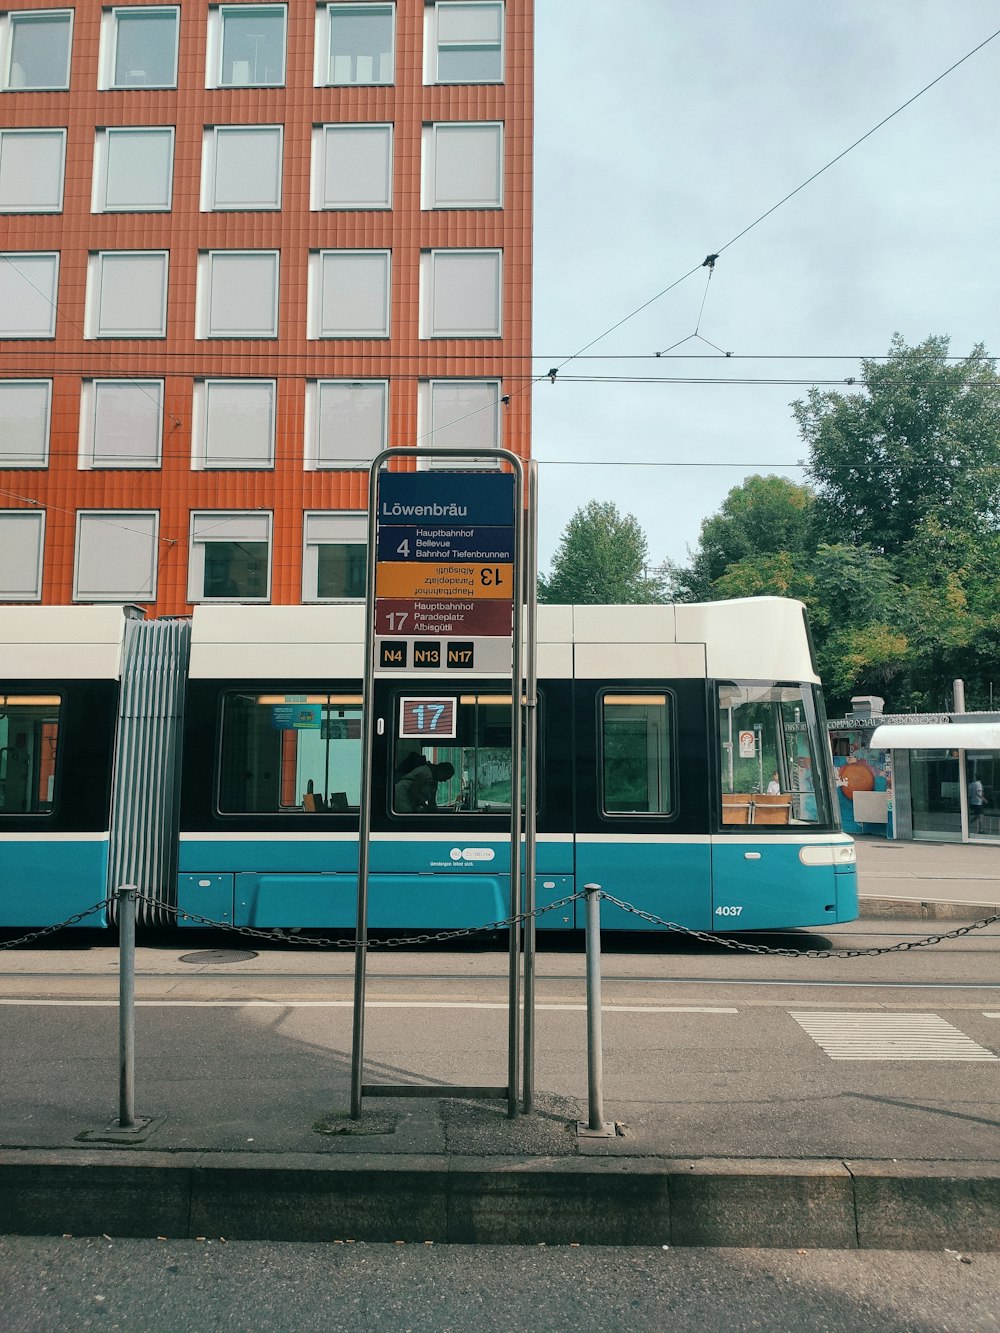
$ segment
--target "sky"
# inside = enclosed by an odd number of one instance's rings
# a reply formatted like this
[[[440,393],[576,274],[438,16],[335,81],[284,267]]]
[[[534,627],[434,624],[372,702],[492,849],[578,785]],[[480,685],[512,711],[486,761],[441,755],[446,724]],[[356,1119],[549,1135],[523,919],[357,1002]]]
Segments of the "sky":
[[[638,519],[648,538],[650,563],[688,563],[702,523],[748,475],[774,473],[802,482],[803,445],[789,406],[816,382],[858,377],[860,356],[884,356],[896,331],[911,345],[935,333],[951,336],[951,354],[966,355],[977,341],[1000,356],[1000,258],[1000,35],[733,244],[737,234],[1000,28],[1000,7],[992,0],[633,0],[536,0],[534,294],[534,374],[561,366],[554,385],[544,379],[533,391],[533,454],[539,461],[539,558],[545,572],[568,520],[590,500],[609,500]],[[722,384],[666,383],[677,378],[722,379]],[[720,253],[712,274],[699,266],[710,253]],[[749,377],[805,383],[738,384]],[[610,383],[608,377],[635,377],[656,382]],[[596,338],[586,354],[560,365]],[[658,298],[692,268],[698,271]]]

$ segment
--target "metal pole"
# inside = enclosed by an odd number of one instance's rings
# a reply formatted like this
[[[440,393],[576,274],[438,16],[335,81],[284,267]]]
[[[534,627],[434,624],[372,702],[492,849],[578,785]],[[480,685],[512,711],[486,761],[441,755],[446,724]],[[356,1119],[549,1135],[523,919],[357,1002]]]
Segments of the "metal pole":
[[[514,553],[513,570],[514,584],[512,640],[511,703],[512,774],[510,843],[510,914],[512,919],[519,915],[521,899],[521,833],[522,829],[521,800],[523,766],[522,745],[525,712],[522,685],[522,651],[524,623],[524,502],[525,496],[524,469],[521,460],[515,459]],[[512,1119],[519,1115],[518,1084],[520,1069],[520,967],[521,929],[519,923],[512,923],[509,932],[508,1043],[508,1116]]]
[[[538,536],[537,513],[537,463],[528,464],[527,482],[528,492],[526,557],[526,580],[527,626],[526,645],[525,824],[524,835],[525,857],[525,912],[529,914],[524,926],[524,999],[522,1107],[526,1115],[533,1111],[535,1050],[535,984],[536,922],[533,914],[536,903],[537,724],[537,556]]]
[[[363,688],[362,694],[363,742],[359,820],[358,872],[351,1075],[351,1118],[357,1120],[361,1117],[363,1092],[365,1002],[368,937],[368,881],[370,857],[370,821],[375,720],[374,715],[374,594],[377,557],[376,545],[377,525],[376,505],[378,472],[389,451],[383,451],[372,463],[369,476],[368,531],[368,554]]]
[[[119,970],[120,986],[119,1011],[119,1129],[132,1129],[136,1127],[134,1103],[134,1054],[135,1036],[134,1013],[135,989],[135,939],[137,886],[125,885],[117,889],[119,937]]]
[[[589,1119],[587,1126],[578,1123],[578,1133],[587,1136],[612,1137],[616,1130],[604,1120],[603,1101],[600,913],[601,885],[594,883],[584,885],[586,897],[586,967]]]

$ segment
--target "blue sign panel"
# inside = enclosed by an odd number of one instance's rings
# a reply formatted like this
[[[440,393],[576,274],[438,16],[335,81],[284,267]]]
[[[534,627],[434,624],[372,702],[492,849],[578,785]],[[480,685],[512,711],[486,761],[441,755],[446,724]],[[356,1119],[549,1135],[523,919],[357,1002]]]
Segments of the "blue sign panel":
[[[378,561],[393,562],[399,561],[466,562],[482,563],[491,562],[512,563],[514,558],[514,531],[512,527],[452,526],[379,526],[377,553]]]
[[[272,705],[271,714],[271,724],[274,729],[286,730],[319,729],[321,724],[321,705],[291,704]]]
[[[471,525],[513,527],[515,515],[515,479],[513,475],[478,472],[448,473],[431,471],[412,473],[384,473],[379,474],[377,520],[380,528],[384,525],[448,528]]]

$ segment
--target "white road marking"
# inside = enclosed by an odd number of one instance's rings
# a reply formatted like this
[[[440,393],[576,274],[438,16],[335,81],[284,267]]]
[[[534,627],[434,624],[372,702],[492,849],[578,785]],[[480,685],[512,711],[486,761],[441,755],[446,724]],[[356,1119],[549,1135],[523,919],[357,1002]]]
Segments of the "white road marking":
[[[228,1000],[208,1001],[186,1000],[140,1000],[134,1001],[137,1007],[206,1008],[353,1008],[354,1000],[304,1001],[278,1000]],[[507,1002],[366,1001],[366,1009],[460,1009],[507,1010]],[[738,1009],[727,1007],[663,1006],[628,1006],[611,1004],[602,1006],[602,1013],[656,1014],[685,1013],[717,1015],[739,1013]],[[0,1006],[29,1007],[118,1007],[118,1000],[106,999],[26,999],[0,998]],[[536,1010],[586,1012],[586,1004],[542,1004],[536,1004]]]
[[[791,1016],[832,1060],[888,1060],[997,1061],[1000,1057],[978,1044],[940,1016],[926,1013],[902,1014],[846,1012],[790,1012]]]

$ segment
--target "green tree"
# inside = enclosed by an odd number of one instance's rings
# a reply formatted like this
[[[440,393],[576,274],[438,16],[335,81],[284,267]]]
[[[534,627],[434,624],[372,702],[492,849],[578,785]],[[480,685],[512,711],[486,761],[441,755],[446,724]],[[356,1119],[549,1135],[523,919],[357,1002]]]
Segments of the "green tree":
[[[669,566],[649,570],[647,539],[637,519],[631,515],[621,515],[614,503],[592,501],[575,513],[566,526],[553,559],[550,574],[539,578],[539,601],[547,603],[607,604],[662,602],[666,600],[666,586],[669,580]]]
[[[829,541],[871,547],[888,555],[899,554],[927,519],[938,515],[945,526],[979,532],[995,528],[1000,513],[1000,380],[981,343],[961,362],[950,364],[948,337],[931,337],[911,348],[896,334],[885,361],[862,360],[862,390],[850,393],[814,390],[791,407],[809,449],[808,473],[817,490],[817,514],[822,534]]]
[[[680,592],[687,600],[712,600],[722,596],[774,594],[783,580],[789,588],[796,580],[795,571],[816,546],[812,533],[813,494],[808,488],[781,477],[753,475],[729,492],[719,511],[702,522],[699,544],[690,567],[680,575]],[[760,586],[752,591],[734,592],[731,580],[712,590],[734,565],[744,572],[736,580],[752,584],[758,571]]]

